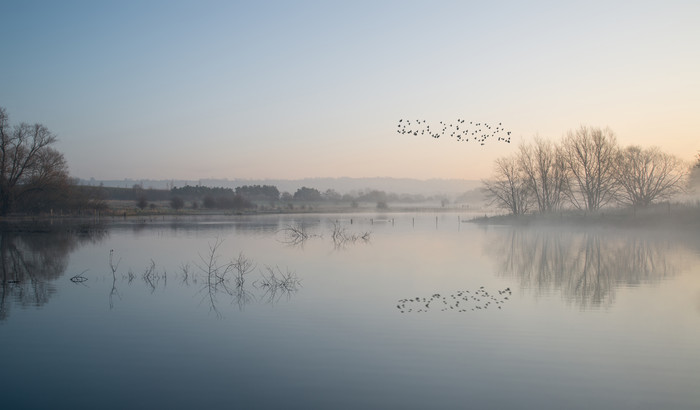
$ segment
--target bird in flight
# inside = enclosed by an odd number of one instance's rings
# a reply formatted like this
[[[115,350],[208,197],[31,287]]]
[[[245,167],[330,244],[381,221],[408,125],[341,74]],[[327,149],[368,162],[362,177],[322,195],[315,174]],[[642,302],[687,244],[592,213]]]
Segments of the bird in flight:
[[[454,123],[446,121],[439,121],[439,126],[431,128],[429,123],[425,120],[418,119],[414,121],[401,118],[398,123],[397,133],[401,134],[418,135],[428,135],[435,139],[446,136],[457,139],[460,142],[472,142],[484,145],[488,139],[494,139],[499,142],[511,143],[511,131],[506,130],[500,121],[496,127],[486,123],[470,121],[466,125],[464,119],[458,118]]]

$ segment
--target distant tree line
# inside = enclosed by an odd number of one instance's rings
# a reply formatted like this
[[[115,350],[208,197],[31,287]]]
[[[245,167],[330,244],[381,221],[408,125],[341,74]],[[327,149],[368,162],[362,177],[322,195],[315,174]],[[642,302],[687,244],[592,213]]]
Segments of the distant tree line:
[[[136,184],[129,188],[105,188],[109,193],[110,199],[135,200],[144,199],[148,201],[162,201],[167,200],[171,197],[167,190],[163,190],[150,188],[145,188],[140,184]]]
[[[171,207],[178,209],[184,207],[184,201],[188,200],[195,204],[194,207],[198,207],[200,200],[203,207],[209,209],[234,209],[238,210],[243,209],[254,208],[255,206],[251,201],[236,192],[232,188],[215,187],[193,186],[188,185],[180,188],[175,187],[170,190],[171,198]]]
[[[279,200],[280,196],[280,192],[276,186],[268,185],[253,185],[249,186],[245,185],[235,189],[235,193],[251,201],[275,201]]]
[[[373,202],[385,206],[389,202],[396,202],[411,203],[422,202],[436,198],[417,195],[388,193],[378,190],[369,190],[352,195],[347,193],[343,195],[332,189],[328,189],[322,192],[316,188],[300,187],[292,194],[288,192],[280,192],[277,187],[270,185],[257,185],[236,187],[234,191],[229,188],[213,188],[201,186],[187,186],[179,188],[172,188],[169,192],[172,208],[179,209],[185,206],[185,200],[195,204],[201,202],[205,208],[256,207],[255,203],[266,203],[273,204],[280,202],[291,204],[291,202],[309,202],[320,203],[324,202],[347,203],[356,206],[358,202]],[[236,204],[232,205],[229,201],[235,199]],[[444,202],[445,198],[437,198]]]
[[[645,208],[655,202],[666,200],[685,189],[689,168],[682,160],[655,147],[643,148],[638,146],[618,147],[614,133],[609,129],[583,126],[569,133],[558,143],[536,137],[532,143],[522,144],[514,155],[498,158],[495,162],[495,173],[492,178],[483,181],[484,188],[492,203],[514,215],[524,214],[533,210],[543,213],[565,208],[595,211],[612,204]]]
[[[401,194],[389,193],[379,190],[370,190],[362,191],[352,194],[341,194],[331,188],[322,192],[316,188],[302,187],[298,189],[292,194],[288,192],[280,192],[277,187],[270,185],[262,185],[242,186],[234,189],[219,187],[195,186],[188,185],[181,187],[175,187],[168,190],[161,189],[145,188],[140,184],[135,184],[131,188],[95,186],[78,186],[79,189],[92,192],[92,195],[104,200],[127,201],[133,201],[137,208],[153,207],[155,202],[168,202],[170,207],[177,210],[187,207],[193,208],[228,209],[248,209],[263,205],[274,206],[284,202],[290,205],[294,202],[306,203],[310,202],[317,203],[329,202],[336,203],[345,203],[357,207],[359,202],[372,202],[385,207],[387,203],[418,203],[436,199],[444,203],[449,202],[444,197],[428,197],[418,194]]]

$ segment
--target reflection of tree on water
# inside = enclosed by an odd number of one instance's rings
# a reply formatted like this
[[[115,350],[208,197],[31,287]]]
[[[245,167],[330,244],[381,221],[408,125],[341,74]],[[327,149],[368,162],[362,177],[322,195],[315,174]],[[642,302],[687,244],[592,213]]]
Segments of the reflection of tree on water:
[[[21,306],[41,306],[48,302],[55,289],[51,282],[63,275],[67,267],[70,253],[85,242],[93,242],[98,240],[106,233],[102,230],[95,229],[88,232],[76,233],[68,230],[53,232],[31,233],[9,232],[0,232],[0,320],[6,319],[13,304]]]
[[[576,233],[557,230],[513,228],[496,239],[489,247],[489,252],[497,259],[501,275],[518,277],[523,287],[534,289],[539,293],[558,291],[567,299],[583,307],[606,305],[611,305],[614,301],[616,287],[653,282],[674,274],[677,268],[670,253],[671,241],[655,235],[632,232],[585,231]]]

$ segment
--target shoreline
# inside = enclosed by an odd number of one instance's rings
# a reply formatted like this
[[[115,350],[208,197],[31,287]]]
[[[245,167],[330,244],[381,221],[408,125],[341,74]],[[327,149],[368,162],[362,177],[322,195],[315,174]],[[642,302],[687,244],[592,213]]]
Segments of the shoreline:
[[[478,217],[467,222],[483,225],[498,225],[544,227],[548,226],[577,227],[650,228],[700,229],[700,206],[678,205],[664,205],[641,209],[608,209],[591,213],[591,212],[576,211],[568,210],[543,214],[507,215],[502,215]]]
[[[158,222],[185,223],[201,219],[210,219],[252,216],[281,215],[289,215],[408,214],[412,213],[421,214],[429,213],[440,214],[465,214],[466,218],[460,217],[460,223],[471,223],[483,226],[558,227],[583,228],[588,227],[637,228],[651,228],[700,229],[700,206],[677,204],[673,205],[664,204],[642,209],[629,209],[613,208],[591,213],[582,211],[568,210],[542,214],[536,213],[521,215],[487,215],[494,211],[477,208],[435,207],[390,207],[386,208],[314,207],[290,209],[224,210],[173,210],[162,208],[151,210],[118,210],[112,209],[87,215],[27,215],[17,214],[0,217],[0,232],[48,232],[59,230],[89,231],[95,229],[104,229],[113,224],[138,224]],[[469,214],[485,215],[468,218]]]
[[[155,210],[110,210],[99,212],[95,212],[91,215],[33,215],[13,214],[0,218],[0,232],[50,232],[60,230],[73,230],[82,231],[96,229],[105,229],[111,225],[119,224],[174,223],[183,223],[194,222],[198,220],[221,220],[238,217],[268,216],[281,215],[354,215],[408,214],[413,213],[430,214],[482,214],[490,212],[481,209],[461,208],[426,207],[401,207],[375,208],[363,207],[359,208],[343,207],[316,207],[304,209],[290,209],[242,210],[238,211],[226,210],[181,210],[177,211],[160,208]],[[460,221],[467,222],[466,218]]]

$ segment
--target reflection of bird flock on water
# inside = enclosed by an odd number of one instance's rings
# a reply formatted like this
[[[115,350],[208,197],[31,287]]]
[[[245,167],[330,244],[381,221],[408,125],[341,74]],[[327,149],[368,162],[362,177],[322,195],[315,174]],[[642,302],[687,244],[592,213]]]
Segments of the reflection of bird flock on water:
[[[512,294],[510,288],[497,291],[498,295],[489,293],[483,286],[475,291],[464,290],[447,296],[436,293],[429,297],[420,297],[398,300],[397,308],[401,313],[418,312],[427,312],[432,309],[439,309],[444,312],[449,310],[459,312],[476,311],[496,307],[500,310]]]
[[[507,131],[500,122],[496,125],[491,125],[485,122],[476,122],[459,119],[451,123],[440,121],[438,126],[431,127],[425,120],[419,120],[399,119],[397,133],[402,134],[407,134],[416,136],[421,135],[427,135],[437,139],[443,136],[448,136],[453,137],[462,142],[474,141],[483,145],[488,138],[495,138],[499,141],[510,143],[511,137],[511,131]]]

